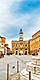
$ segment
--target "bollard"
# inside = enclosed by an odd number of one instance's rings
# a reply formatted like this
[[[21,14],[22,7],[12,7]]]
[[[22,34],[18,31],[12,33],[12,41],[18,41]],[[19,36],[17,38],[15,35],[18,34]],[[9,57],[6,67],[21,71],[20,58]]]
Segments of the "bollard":
[[[19,61],[17,61],[17,73],[19,73]]]
[[[29,72],[29,80],[31,80],[31,72]]]
[[[9,64],[7,64],[7,80],[9,80]]]

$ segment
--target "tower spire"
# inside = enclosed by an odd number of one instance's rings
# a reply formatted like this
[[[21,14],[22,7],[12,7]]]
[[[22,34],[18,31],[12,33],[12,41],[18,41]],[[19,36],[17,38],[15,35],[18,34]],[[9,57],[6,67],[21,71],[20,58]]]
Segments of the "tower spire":
[[[23,32],[21,28],[20,31],[19,36],[20,34],[19,40],[22,41],[23,41]]]

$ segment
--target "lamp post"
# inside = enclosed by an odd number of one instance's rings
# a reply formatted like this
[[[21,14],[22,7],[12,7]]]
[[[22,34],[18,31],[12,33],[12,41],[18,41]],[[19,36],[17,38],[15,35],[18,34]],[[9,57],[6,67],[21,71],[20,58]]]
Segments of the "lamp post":
[[[19,73],[19,61],[17,61],[17,73]]]
[[[7,64],[7,80],[9,80],[9,64]]]

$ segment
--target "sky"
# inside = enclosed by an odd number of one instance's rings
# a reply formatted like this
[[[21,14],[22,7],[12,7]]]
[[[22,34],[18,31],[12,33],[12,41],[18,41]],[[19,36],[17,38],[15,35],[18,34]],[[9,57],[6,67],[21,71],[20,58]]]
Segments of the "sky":
[[[40,30],[40,0],[0,0],[0,36],[5,36],[7,39],[7,41],[10,45],[10,41],[14,40],[18,40],[19,36],[19,32],[21,28],[22,28],[24,35],[24,39],[28,40],[29,39],[30,39],[33,34],[39,30]]]

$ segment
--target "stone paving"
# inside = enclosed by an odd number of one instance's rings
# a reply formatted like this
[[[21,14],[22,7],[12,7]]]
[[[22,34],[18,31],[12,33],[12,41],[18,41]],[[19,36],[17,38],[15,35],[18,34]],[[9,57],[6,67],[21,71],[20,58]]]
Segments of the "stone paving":
[[[20,80],[29,80],[29,72],[27,70],[29,69],[27,68],[26,63],[28,63],[29,64],[30,63],[30,66],[31,66],[31,59],[32,59],[32,56],[14,56],[14,55],[13,56],[5,56],[3,59],[0,59],[0,80],[6,80],[6,66],[8,62],[10,64],[10,73],[13,73],[13,75],[12,76],[10,76],[10,80],[19,80],[20,79]],[[31,72],[32,73],[32,79],[34,79],[34,80],[40,80],[40,68],[38,68],[39,74],[38,73],[35,74],[33,72]],[[14,73],[16,72],[16,61],[19,61],[20,63],[19,65],[20,65],[20,73],[17,73],[14,75]],[[15,65],[15,69],[13,69],[13,65]],[[32,66],[35,66],[33,63]],[[27,69],[25,69],[26,67]],[[40,60],[40,57],[39,57]],[[31,68],[34,69],[31,67]],[[38,65],[37,66],[38,67]],[[11,75],[11,74],[10,74]]]
[[[17,72],[16,74],[11,76],[11,80],[29,80],[29,71],[31,71],[31,80],[40,80],[40,64],[39,63],[40,61],[38,62],[39,61],[35,62],[37,61],[32,61],[32,63],[30,62],[26,65],[27,67],[18,74]],[[36,67],[36,72],[34,71],[34,67]],[[35,72],[35,73],[34,74],[34,72]]]

